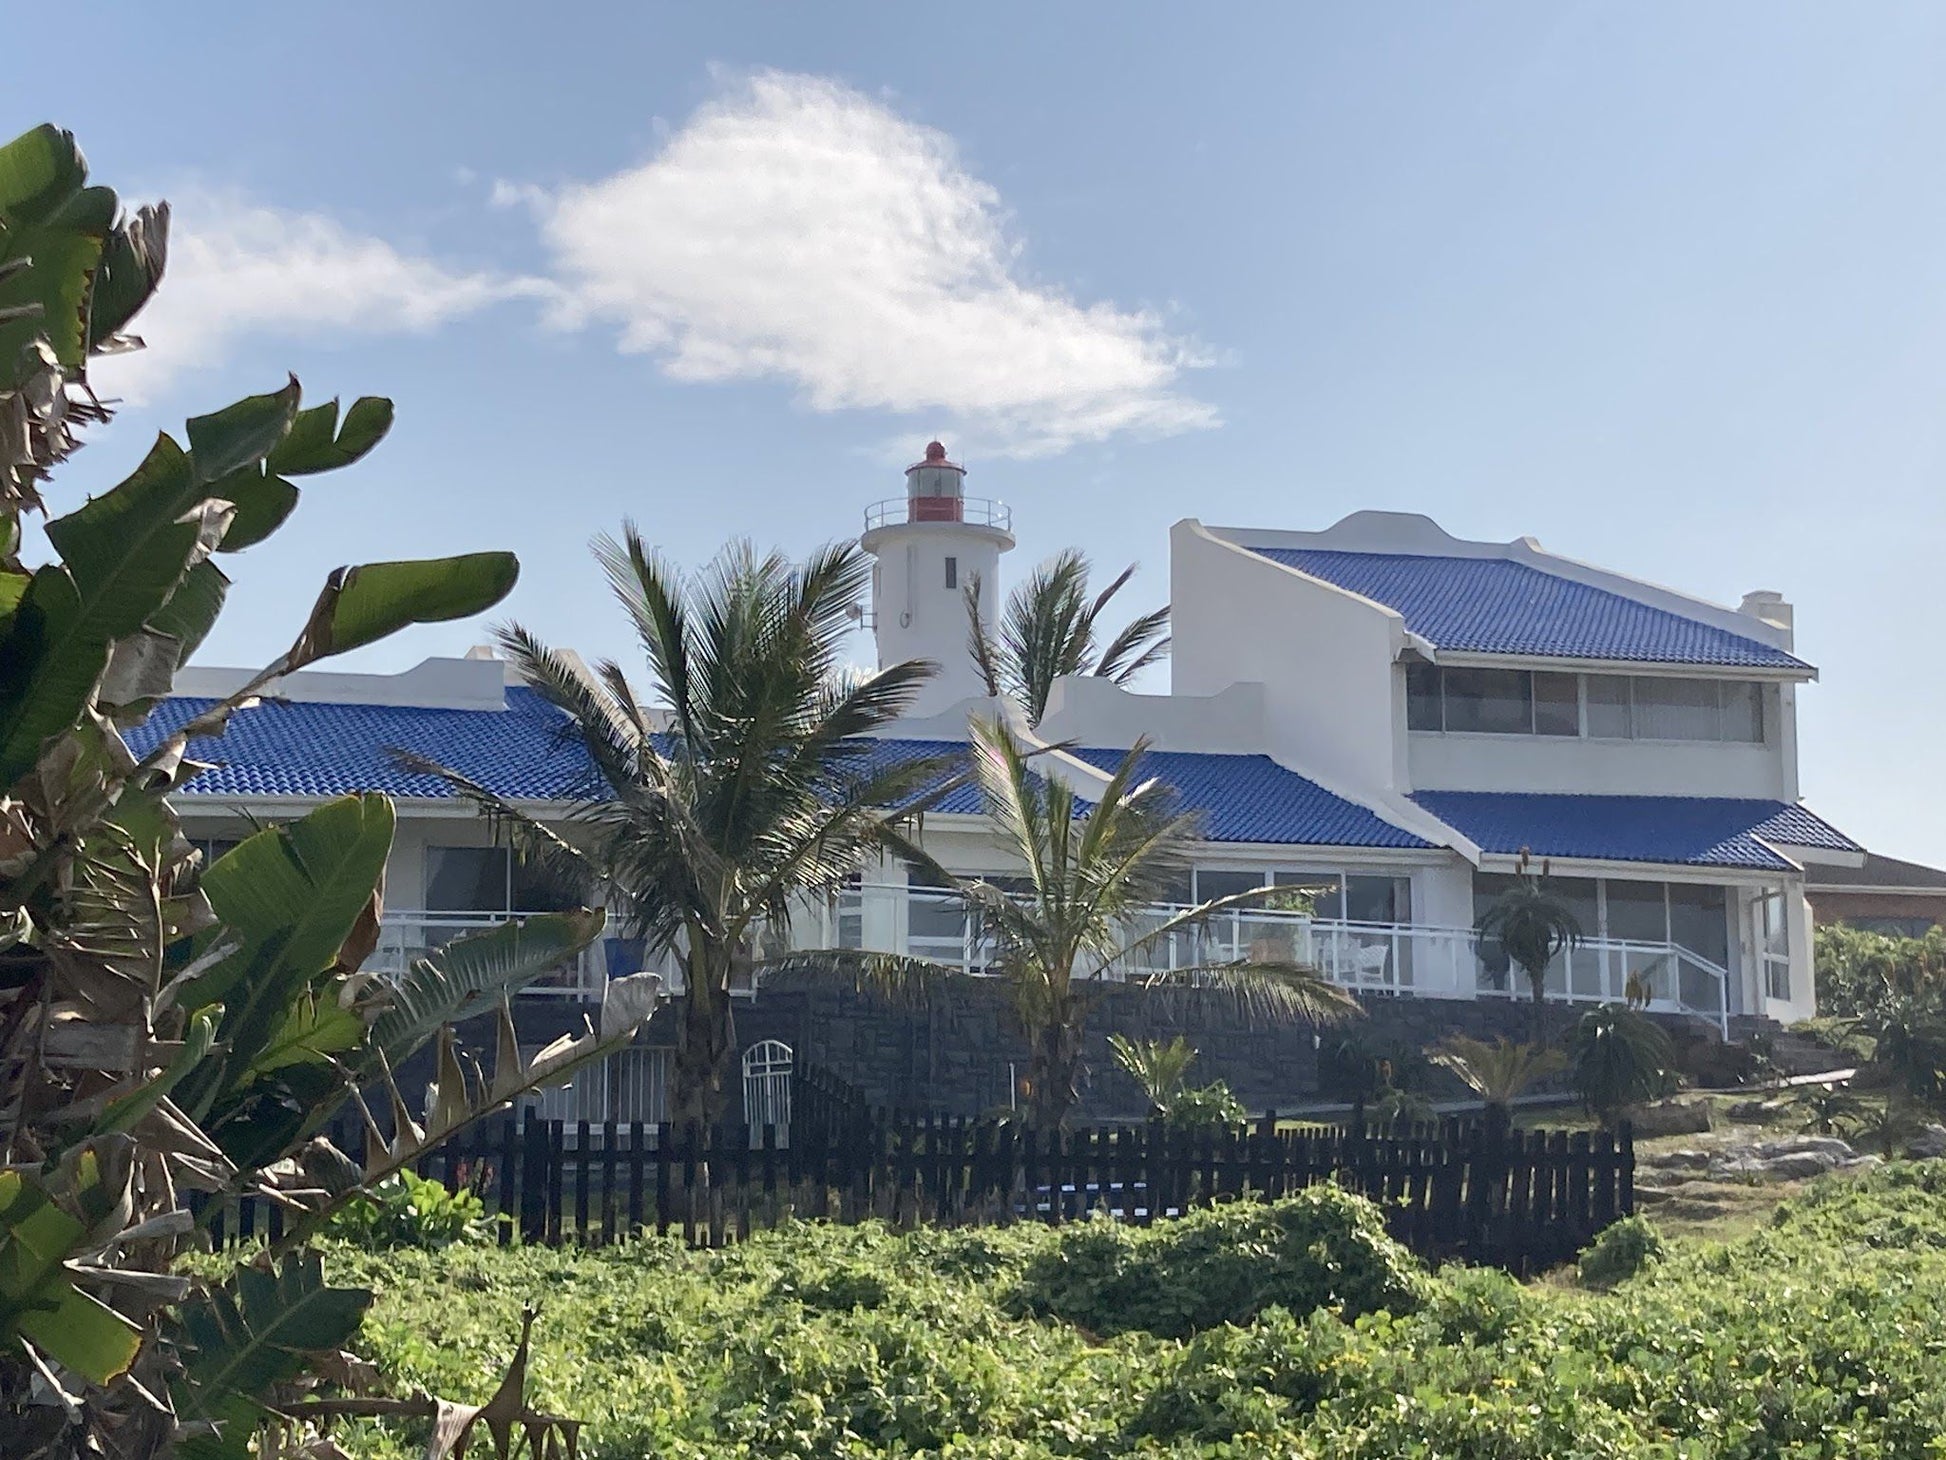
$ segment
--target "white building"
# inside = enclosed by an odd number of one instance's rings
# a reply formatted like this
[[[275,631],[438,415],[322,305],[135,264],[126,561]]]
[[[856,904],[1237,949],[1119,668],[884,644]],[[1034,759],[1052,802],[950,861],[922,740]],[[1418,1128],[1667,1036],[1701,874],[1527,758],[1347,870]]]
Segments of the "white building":
[[[1171,533],[1171,692],[1134,695],[1097,678],[1062,681],[1035,736],[1058,750],[1042,762],[1086,795],[1140,736],[1154,745],[1147,768],[1205,816],[1206,841],[1183,897],[1199,899],[1273,881],[1320,888],[1311,915],[1264,913],[1233,918],[1213,934],[1239,955],[1272,938],[1369,994],[1451,1001],[1508,997],[1523,983],[1470,928],[1528,848],[1575,908],[1588,938],[1554,970],[1555,996],[1583,1003],[1622,998],[1631,974],[1649,986],[1656,1008],[1728,1026],[1741,1015],[1793,1021],[1814,1012],[1806,868],[1860,865],[1862,849],[1799,804],[1795,695],[1816,671],[1793,654],[1791,608],[1776,592],[1751,593],[1733,610],[1545,552],[1533,541],[1461,542],[1424,517],[1362,511],[1320,532],[1214,528],[1185,519]],[[590,770],[551,709],[492,657],[429,661],[400,676],[299,673],[197,754],[215,764],[181,800],[191,833],[221,841],[349,790],[385,790],[398,800],[401,830],[389,875],[387,953],[400,959],[470,924],[532,909],[532,898],[488,827],[434,780],[399,771],[387,751],[402,746],[438,758],[541,816],[561,816]],[[999,555],[1014,545],[1006,507],[962,494],[963,473],[935,443],[907,475],[907,495],[869,508],[862,542],[876,557],[871,623],[882,662],[934,658],[944,672],[887,753],[933,753],[963,741],[969,713],[993,714],[967,656],[962,588],[976,577],[992,614],[1002,593]],[[955,902],[886,866],[807,937],[910,950],[977,966],[982,953]],[[925,818],[927,849],[956,873],[1008,872],[968,790]],[[139,742],[241,680],[241,671],[188,669]],[[601,951],[560,976],[559,993],[582,994],[604,973]],[[630,961],[625,945],[610,941],[606,959]]]

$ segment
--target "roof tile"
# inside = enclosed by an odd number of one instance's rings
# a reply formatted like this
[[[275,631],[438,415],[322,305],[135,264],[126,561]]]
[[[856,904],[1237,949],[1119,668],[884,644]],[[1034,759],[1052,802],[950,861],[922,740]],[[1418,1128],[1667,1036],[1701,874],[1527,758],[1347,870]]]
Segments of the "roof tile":
[[[1448,651],[1645,663],[1809,670],[1803,660],[1759,640],[1512,560],[1288,548],[1258,547],[1257,554],[1399,611],[1410,630]]]

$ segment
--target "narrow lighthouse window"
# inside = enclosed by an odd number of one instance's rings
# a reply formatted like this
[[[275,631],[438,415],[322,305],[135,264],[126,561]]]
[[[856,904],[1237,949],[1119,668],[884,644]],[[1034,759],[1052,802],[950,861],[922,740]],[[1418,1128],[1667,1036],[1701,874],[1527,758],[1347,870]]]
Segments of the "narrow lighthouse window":
[[[957,557],[949,556],[944,559],[945,586],[948,590],[957,588]]]

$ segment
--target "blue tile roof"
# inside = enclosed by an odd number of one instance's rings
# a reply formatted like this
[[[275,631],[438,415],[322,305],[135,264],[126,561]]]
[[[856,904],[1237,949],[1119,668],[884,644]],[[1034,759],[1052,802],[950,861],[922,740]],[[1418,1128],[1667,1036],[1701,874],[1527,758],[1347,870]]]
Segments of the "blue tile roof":
[[[387,752],[393,747],[418,751],[509,799],[564,800],[599,788],[593,764],[564,716],[535,691],[517,686],[506,690],[506,710],[452,709],[269,700],[233,717],[224,736],[193,741],[191,757],[213,764],[183,788],[191,796],[327,797],[367,789],[400,797],[445,798],[455,794],[445,780],[401,769]],[[170,698],[126,738],[139,755],[214,702],[208,699]],[[871,750],[860,770],[911,759],[965,753],[964,742],[889,739],[861,742]],[[948,793],[935,810],[976,813],[980,801],[974,787],[961,786]]]
[[[1443,791],[1422,791],[1412,799],[1490,853],[1514,854],[1526,848],[1535,856],[1712,867],[1782,870],[1792,865],[1766,842],[1850,852],[1862,850],[1856,843],[1801,806],[1775,800]]]
[[[1448,651],[1647,663],[1809,670],[1803,660],[1759,640],[1511,560],[1289,548],[1259,547],[1253,552],[1395,609],[1413,632]]]
[[[1204,835],[1211,841],[1346,847],[1425,849],[1433,844],[1387,822],[1368,809],[1344,799],[1263,755],[1151,751],[1139,762],[1138,775],[1160,779],[1175,789],[1184,808],[1204,814]],[[1098,770],[1113,771],[1127,751],[1111,749],[1079,749],[1072,753]]]
[[[588,756],[563,715],[532,690],[518,687],[507,690],[505,711],[267,700],[234,716],[223,736],[191,742],[191,756],[214,765],[183,787],[193,796],[326,797],[367,790],[403,797],[443,797],[454,794],[441,778],[405,772],[386,753],[393,746],[431,757],[509,799],[569,799],[594,774]],[[139,755],[215,702],[207,699],[169,698],[125,738]]]

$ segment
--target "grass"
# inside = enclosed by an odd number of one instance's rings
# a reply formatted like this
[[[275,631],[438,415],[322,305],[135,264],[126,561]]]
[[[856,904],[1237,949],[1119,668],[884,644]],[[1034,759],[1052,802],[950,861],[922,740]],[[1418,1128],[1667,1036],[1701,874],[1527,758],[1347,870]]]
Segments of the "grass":
[[[362,1345],[393,1383],[480,1401],[504,1364],[525,1302],[542,1303],[533,1377],[542,1404],[589,1420],[582,1451],[594,1460],[628,1457],[1020,1457],[1449,1457],[1453,1460],[1859,1456],[1863,1460],[1946,1455],[1946,1162],[1919,1162],[1809,1187],[1726,1241],[1688,1235],[1666,1243],[1663,1258],[1606,1293],[1459,1268],[1427,1275],[1362,1221],[1357,1203],[1284,1215],[1217,1213],[1136,1235],[1092,1229],[893,1233],[882,1229],[799,1227],[710,1254],[651,1240],[596,1252],[458,1247],[438,1252],[332,1253],[333,1271],[380,1289]],[[364,1431],[340,1438],[351,1453],[381,1458],[413,1454],[415,1436]]]

